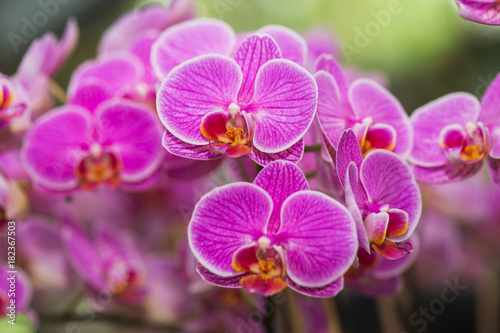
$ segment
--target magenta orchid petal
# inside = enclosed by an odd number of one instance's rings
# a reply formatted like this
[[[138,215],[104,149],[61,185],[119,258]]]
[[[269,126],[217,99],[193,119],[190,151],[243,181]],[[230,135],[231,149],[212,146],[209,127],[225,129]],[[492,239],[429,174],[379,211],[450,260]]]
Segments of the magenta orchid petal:
[[[211,272],[206,268],[202,265],[198,263],[196,269],[197,271],[204,280],[209,283],[216,286],[230,288],[241,288],[240,282],[241,278],[249,274],[240,274],[235,276],[223,277],[215,274]]]
[[[303,173],[292,163],[283,161],[278,161],[263,169],[257,176],[254,181],[254,184],[259,186],[265,190],[271,197],[273,201],[273,211],[267,225],[267,233],[275,234],[280,229],[280,215],[283,204],[288,197],[294,193],[299,191],[308,190],[309,186]]]
[[[336,167],[340,183],[344,186],[348,169],[351,162],[354,162],[358,170],[360,171],[363,158],[359,144],[354,133],[352,129],[348,129],[344,131],[338,142],[338,148],[336,162]],[[355,184],[351,184],[352,187]]]
[[[159,33],[169,26],[192,17],[194,13],[193,0],[185,1],[174,1],[167,7],[159,5],[151,5],[141,9],[129,12],[120,17],[103,35],[99,44],[99,54],[106,53],[122,50],[128,50],[132,44],[142,37],[145,32],[156,31]]]
[[[105,85],[107,89],[115,94],[117,94],[124,89],[133,85],[140,81],[144,75],[144,69],[142,64],[138,58],[130,53],[120,52],[118,53],[106,54],[95,60],[88,61],[82,64],[74,73],[69,84],[68,93],[71,99],[81,85],[88,81],[93,82],[97,81],[101,84]]]
[[[179,139],[172,134],[167,130],[165,130],[163,136],[162,143],[164,148],[170,153],[174,155],[186,158],[197,160],[210,160],[222,157],[222,154],[214,154],[211,150],[207,149],[207,145],[193,145],[185,142]]]
[[[404,161],[396,154],[383,150],[377,150],[368,154],[364,160],[360,172],[360,180],[365,189],[371,204],[381,204],[388,205],[390,209],[393,208],[404,210],[408,215],[408,229],[403,235],[391,238],[394,241],[402,241],[408,238],[413,232],[420,218],[422,206],[420,191],[411,171]]]
[[[339,64],[331,54],[322,54],[317,60],[315,66],[315,72],[324,71],[331,75],[336,86],[338,90],[340,101],[347,102],[348,91],[348,87],[349,83],[347,79],[343,70]]]
[[[40,38],[34,41],[26,52],[21,63],[18,68],[16,76],[25,86],[29,86],[33,84],[33,80],[39,76],[51,77],[55,74],[65,62],[76,46],[79,34],[77,24],[75,19],[69,19],[66,25],[62,38],[59,42],[53,33],[47,33]]]
[[[238,103],[244,104],[248,104],[251,100],[254,94],[255,80],[258,72],[263,65],[270,60],[281,58],[281,53],[279,48],[275,41],[270,36],[266,35],[261,36],[257,35],[251,35],[239,46],[234,55],[234,59],[242,69],[243,77],[243,81],[238,94]]]
[[[107,142],[113,146],[113,150],[120,155],[122,165],[121,178],[126,182],[138,182],[152,175],[160,166],[163,161],[165,151],[162,147],[161,143],[162,137],[162,128],[154,114],[150,109],[142,105],[129,102],[119,101],[121,102],[112,102],[102,105],[96,112],[98,131],[102,131],[102,135],[106,138]]]
[[[104,264],[99,253],[98,253],[90,240],[76,224],[72,221],[65,219],[61,227],[61,238],[67,256],[70,262],[79,275],[83,277],[85,281],[93,287],[99,290],[106,290],[106,284],[104,280]]]
[[[457,124],[465,128],[468,122],[477,123],[480,111],[480,104],[476,97],[467,93],[452,93],[438,99],[416,110],[411,116],[411,121],[414,131],[415,140],[413,150],[409,159],[412,164],[418,165],[424,167],[438,167],[448,163],[448,158],[440,144],[440,138],[441,132],[447,125]]]
[[[160,79],[164,79],[173,68],[186,61],[201,55],[210,54],[217,54],[230,56],[234,51],[236,40],[236,35],[230,26],[223,21],[212,19],[204,18],[202,19],[195,19],[181,23],[169,28],[162,33],[153,45],[151,56],[151,62],[156,74]]]
[[[417,165],[412,165],[412,170],[416,178],[417,179],[422,182],[434,184],[444,184],[463,180],[477,173],[483,167],[483,160],[472,164],[459,163],[457,164],[446,164],[441,166],[429,167],[424,167]]]
[[[188,230],[188,235],[190,247],[198,261],[210,271],[223,277],[228,277],[236,275],[232,265],[232,259],[235,252],[240,248],[257,241],[264,232],[269,218],[272,212],[272,199],[264,190],[254,184],[244,183],[233,183],[213,190],[204,196],[195,207]]]
[[[268,166],[271,162],[279,160],[284,160],[295,164],[301,160],[303,156],[304,150],[304,141],[305,140],[301,139],[289,148],[283,151],[275,153],[264,153],[253,147],[251,152],[249,153],[249,157],[258,164],[262,166]]]
[[[278,45],[281,52],[282,58],[290,60],[300,65],[304,65],[307,53],[307,44],[303,37],[302,37],[297,33],[290,29],[286,27],[278,25],[269,25],[265,26],[258,30],[259,33],[264,33],[269,35],[275,40]]]
[[[344,104],[338,84],[328,72],[321,70],[314,75],[318,86],[318,112],[319,122],[323,131],[333,147],[337,149],[339,140],[343,131],[349,126],[350,120],[354,118],[354,116],[350,107],[344,105]]]
[[[492,145],[490,155],[493,158],[500,158],[500,111],[498,108],[500,101],[500,75],[498,75],[489,86],[481,101],[481,112],[479,119],[489,131],[492,141]]]
[[[356,237],[355,224],[346,208],[331,198],[322,193],[313,191],[299,191],[288,197],[283,204],[281,214],[281,228],[277,236],[285,241],[287,272],[288,277],[300,286],[309,287],[321,287],[332,283],[343,275],[351,265],[355,257],[358,245]]]
[[[59,108],[38,118],[33,127],[26,137],[21,153],[21,157],[27,172],[35,182],[45,187],[57,190],[69,190],[77,187],[78,181],[75,175],[75,167],[83,156],[83,152],[91,144],[92,136],[92,120],[88,111],[77,106],[68,105]]]
[[[370,240],[369,242],[367,231],[365,227],[359,206],[362,206],[362,201],[366,198],[366,194],[362,193],[359,185],[358,174],[358,168],[354,162],[351,162],[348,168],[344,184],[346,205],[348,210],[355,221],[356,229],[359,245],[369,253],[370,253]]]
[[[203,117],[207,114],[214,111],[228,110],[229,105],[235,101],[242,81],[242,71],[236,62],[230,58],[218,55],[207,55],[185,62],[170,73],[158,92],[157,103],[157,108],[160,119],[169,132],[185,142],[196,145],[208,144],[208,139],[203,136],[200,130]]]
[[[291,61],[283,59],[277,59],[268,62],[261,67],[256,79],[255,95],[251,103],[246,109],[255,119],[255,132],[253,143],[256,148],[266,153],[275,153],[289,148],[299,140],[306,132],[313,120],[317,102],[317,88],[314,78],[304,69]]]
[[[495,25],[500,25],[500,6],[496,0],[457,0],[458,5],[460,10],[460,15],[465,19],[476,22],[484,24]]]
[[[370,119],[375,123],[380,123],[391,126],[396,132],[397,136],[397,140],[392,151],[401,156],[406,156],[410,154],[413,144],[413,133],[410,122],[406,113],[399,101],[388,91],[385,88],[374,81],[366,79],[358,79],[349,86],[349,100],[353,110],[359,120]]]
[[[344,279],[345,278],[341,277],[333,282],[325,286],[319,287],[306,287],[299,285],[289,278],[285,279],[289,287],[299,293],[309,296],[321,298],[334,297],[343,289],[344,285]]]
[[[500,186],[500,159],[496,159],[489,157],[487,159],[487,165],[491,176],[494,183]]]
[[[89,79],[82,84],[78,86],[71,97],[69,99],[68,103],[81,106],[92,112],[94,112],[98,105],[103,102],[113,97],[112,91],[107,87],[106,83],[99,80]]]

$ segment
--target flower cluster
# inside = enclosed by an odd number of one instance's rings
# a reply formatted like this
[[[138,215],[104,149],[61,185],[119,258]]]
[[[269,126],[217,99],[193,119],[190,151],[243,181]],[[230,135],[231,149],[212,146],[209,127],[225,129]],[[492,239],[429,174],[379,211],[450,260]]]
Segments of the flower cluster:
[[[192,1],[173,1],[169,7],[154,5],[125,14],[106,31],[101,40],[96,57],[75,68],[65,93],[52,79],[75,48],[79,34],[75,20],[70,20],[60,41],[50,33],[33,42],[14,76],[0,75],[0,229],[15,219],[22,242],[18,251],[25,270],[18,275],[17,309],[36,323],[36,315],[29,304],[33,288],[39,298],[31,304],[37,310],[70,300],[84,291],[94,308],[115,311],[136,307],[145,311],[146,319],[171,324],[182,318],[194,318],[185,326],[193,329],[209,326],[219,331],[247,306],[241,294],[230,289],[237,288],[269,297],[288,288],[312,297],[334,297],[346,286],[368,296],[391,295],[402,288],[402,275],[415,260],[422,243],[415,231],[422,215],[421,183],[450,183],[474,176],[486,161],[494,183],[500,186],[500,76],[495,79],[480,102],[468,93],[451,93],[416,110],[410,117],[384,81],[369,73],[344,69],[334,38],[325,31],[300,34],[284,26],[268,25],[257,30],[238,33],[221,20],[195,18]],[[491,24],[499,22],[498,1],[459,1],[462,15]],[[0,264],[0,318],[11,299],[4,284],[8,268],[2,256]],[[211,321],[213,311],[217,311],[219,322]],[[256,295],[255,302],[259,307],[263,299]]]

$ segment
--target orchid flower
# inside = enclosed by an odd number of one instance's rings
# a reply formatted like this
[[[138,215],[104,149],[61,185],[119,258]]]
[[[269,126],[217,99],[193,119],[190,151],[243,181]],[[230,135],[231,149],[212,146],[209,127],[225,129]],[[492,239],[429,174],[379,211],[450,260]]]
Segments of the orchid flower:
[[[188,236],[191,249],[199,262],[198,271],[207,282],[220,286],[233,288],[242,287],[249,292],[256,292],[268,296],[283,290],[287,286],[301,293],[318,297],[330,297],[336,295],[343,287],[343,275],[353,262],[358,247],[354,222],[345,207],[323,193],[310,191],[306,179],[300,170],[290,162],[276,161],[263,169],[253,183],[233,183],[213,190],[205,195],[196,205],[188,229]]]
[[[4,76],[0,74],[0,130],[1,130],[10,125],[13,120],[17,118],[21,118],[24,114],[29,120],[29,98],[27,93],[21,83],[17,80]]]
[[[372,249],[383,257],[390,259],[398,259],[411,252],[412,247],[411,243],[406,242],[415,229],[420,218],[422,205],[419,188],[410,169],[398,155],[384,150],[376,150],[371,152],[363,159],[360,147],[353,131],[349,129],[342,134],[338,147],[336,165],[339,179],[344,189],[347,206],[356,223],[360,246],[370,254]]]
[[[122,98],[146,104],[150,106],[154,109],[156,95],[154,86],[146,82],[145,73],[145,69],[139,58],[130,53],[124,52],[118,52],[101,55],[98,59],[94,60],[88,61],[79,66],[73,74],[68,89],[68,103],[82,106],[93,112],[98,107],[100,103],[113,98]]]
[[[282,59],[280,51],[275,41],[269,35],[252,35],[244,41],[235,54],[234,59],[219,55],[204,55],[184,63],[173,69],[163,83],[158,93],[157,104],[158,113],[166,129],[163,140],[164,147],[172,154],[194,159],[214,159],[225,155],[235,158],[248,154],[256,162],[262,165],[268,165],[272,160],[283,159],[298,162],[303,154],[303,143],[301,139],[313,121],[317,100],[317,89],[313,78],[306,70],[291,61]]]
[[[478,172],[486,158],[490,172],[495,183],[500,184],[500,112],[498,105],[500,98],[500,75],[489,86],[480,104],[475,96],[467,93],[453,93],[440,98],[418,109],[412,114],[411,119],[415,134],[415,141],[414,148],[409,160],[414,166],[414,171],[417,178],[422,181],[432,183],[446,183],[461,180],[469,177]]]
[[[39,39],[33,42],[25,54],[14,77],[17,80],[23,85],[29,97],[29,103],[33,114],[39,114],[52,108],[53,104],[53,100],[50,91],[50,80],[59,70],[76,47],[79,35],[77,23],[74,19],[70,19],[67,24],[63,35],[60,41],[51,33],[46,34]]]
[[[500,25],[500,2],[497,0],[457,0],[457,3],[460,10],[460,16],[468,20],[474,21],[480,23],[492,25]]]
[[[318,101],[318,118],[328,142],[334,149],[338,148],[339,139],[345,129],[352,128],[355,134],[364,156],[374,149],[384,149],[405,157],[410,153],[413,142],[413,136],[409,119],[399,101],[383,87],[374,81],[366,79],[359,79],[349,84],[344,73],[332,56],[324,55],[317,60],[315,78],[318,85],[319,96]]]
[[[83,280],[89,291],[96,295],[111,295],[114,299],[128,303],[137,303],[145,296],[147,289],[146,281],[147,273],[143,257],[128,234],[124,232],[120,232],[103,226],[98,227],[93,241],[77,226],[75,222],[66,218],[63,222],[61,229],[61,236],[64,249],[70,263]]]
[[[148,187],[154,184],[157,171],[164,159],[164,151],[161,146],[161,128],[156,117],[147,107],[129,102],[114,100],[100,104],[94,113],[76,105],[66,105],[39,117],[25,139],[21,154],[26,170],[36,184],[48,190],[58,192],[67,192],[81,188],[90,190],[100,188],[104,186],[115,187],[121,184],[133,187]]]

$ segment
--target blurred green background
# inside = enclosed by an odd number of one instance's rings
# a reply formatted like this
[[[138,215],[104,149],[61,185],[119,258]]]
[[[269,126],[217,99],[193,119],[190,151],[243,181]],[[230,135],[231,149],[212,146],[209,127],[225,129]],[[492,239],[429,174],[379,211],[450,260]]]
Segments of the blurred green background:
[[[343,62],[367,70],[380,70],[388,76],[391,90],[401,101],[409,113],[419,106],[446,93],[454,91],[468,91],[480,97],[488,84],[500,70],[500,28],[485,26],[463,20],[459,17],[457,8],[453,0],[263,0],[200,0],[197,5],[199,16],[214,17],[228,21],[237,32],[256,29],[266,24],[283,24],[301,32],[315,26],[327,26],[333,28],[345,53]],[[77,16],[81,29],[81,42],[75,54],[58,79],[63,86],[67,84],[72,71],[80,62],[95,56],[97,44],[102,33],[115,19],[128,9],[154,2],[168,3],[170,1],[130,1],[66,0],[66,4],[61,5],[57,14],[50,18],[46,26],[39,29],[39,35],[48,30],[60,34],[68,17]],[[0,6],[0,26],[3,36],[0,42],[0,71],[7,74],[13,74],[27,45],[20,46],[21,52],[15,53],[7,37],[9,32],[20,34],[24,17],[29,19],[42,8],[40,2],[47,2],[52,0],[34,1],[1,1]],[[360,31],[366,34],[368,29],[367,41],[360,43]],[[389,19],[384,13],[390,13],[392,9]]]

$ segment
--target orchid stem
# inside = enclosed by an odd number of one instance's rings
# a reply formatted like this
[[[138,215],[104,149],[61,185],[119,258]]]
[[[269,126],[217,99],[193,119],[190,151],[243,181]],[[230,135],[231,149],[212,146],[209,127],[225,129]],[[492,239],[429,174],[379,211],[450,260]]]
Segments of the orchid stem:
[[[304,147],[304,152],[316,152],[321,151],[322,145],[320,144],[317,144],[313,145],[309,145]]]
[[[327,321],[327,333],[343,333],[338,305],[335,299],[330,299],[326,298],[322,300],[323,304],[326,315]]]
[[[244,164],[241,159],[242,158],[237,158],[236,161],[238,165],[241,177],[246,182],[251,182],[250,176]]]
[[[64,91],[58,83],[52,80],[50,80],[49,83],[49,90],[52,95],[62,104],[65,104],[67,100],[67,97]]]
[[[500,291],[500,287],[496,266],[493,269],[489,268],[486,272],[479,277],[476,283],[476,293],[475,297],[477,306],[476,309],[476,332],[480,333],[499,332],[498,314],[500,310],[500,301],[498,297]]]
[[[301,312],[298,305],[296,296],[293,291],[289,288],[285,290],[287,299],[286,303],[291,326],[290,333],[300,333],[307,332],[307,328],[305,323]]]
[[[385,333],[399,333],[403,331],[403,327],[400,321],[400,319],[396,312],[396,300],[394,296],[389,297],[381,297],[377,299],[377,303],[378,313],[380,319],[381,331]]]
[[[318,172],[316,170],[311,172],[310,172],[306,174],[305,175],[306,179],[308,179],[313,178],[317,176]]]

